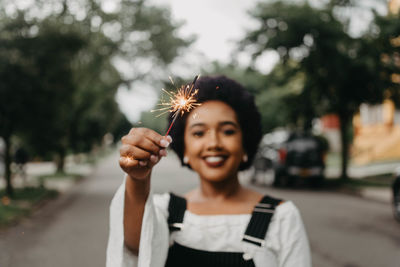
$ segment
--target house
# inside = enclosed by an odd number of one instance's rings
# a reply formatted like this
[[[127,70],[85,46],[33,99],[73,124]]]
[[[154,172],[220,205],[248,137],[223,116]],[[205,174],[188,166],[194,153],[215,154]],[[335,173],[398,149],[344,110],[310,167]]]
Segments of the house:
[[[394,103],[388,99],[381,104],[375,105],[361,104],[359,113],[353,117],[353,126],[354,132],[351,156],[354,163],[359,164],[364,164],[377,161],[382,161],[400,159],[400,110],[396,110]]]

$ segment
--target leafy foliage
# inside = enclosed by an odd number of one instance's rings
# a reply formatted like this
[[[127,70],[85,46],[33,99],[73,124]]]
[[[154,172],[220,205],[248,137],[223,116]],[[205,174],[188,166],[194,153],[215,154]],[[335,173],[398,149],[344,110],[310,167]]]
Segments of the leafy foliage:
[[[11,160],[11,137],[16,135],[27,146],[32,154],[47,157],[58,155],[58,169],[62,172],[65,155],[69,152],[85,152],[101,144],[104,135],[109,132],[119,135],[129,127],[129,123],[121,113],[115,100],[115,94],[121,85],[129,86],[134,81],[140,79],[151,79],[162,72],[163,68],[173,60],[190,42],[177,37],[175,33],[179,26],[172,21],[168,10],[148,5],[141,1],[120,0],[118,8],[110,11],[102,6],[102,2],[90,0],[78,1],[33,1],[31,5],[21,8],[20,2],[3,0],[0,12],[0,135],[6,142],[5,162],[8,191],[11,195],[11,175],[9,167]]]
[[[306,3],[296,4],[283,1],[271,2],[260,2],[251,14],[259,23],[258,28],[248,32],[245,40],[241,43],[241,47],[250,50],[255,59],[267,51],[274,50],[280,55],[281,62],[278,66],[285,77],[284,81],[278,88],[282,95],[295,84],[300,86],[299,90],[294,90],[290,97],[284,97],[280,104],[290,110],[290,114],[302,114],[295,119],[302,122],[304,128],[310,127],[310,123],[313,118],[329,112],[335,113],[339,116],[341,123],[342,148],[343,152],[342,177],[347,178],[347,165],[349,140],[345,137],[352,118],[361,103],[379,103],[384,99],[385,89],[391,88],[393,96],[398,92],[398,83],[391,82],[394,73],[399,73],[399,64],[395,64],[396,57],[390,57],[398,54],[397,49],[389,41],[400,34],[398,30],[399,22],[392,17],[382,17],[375,13],[375,22],[367,33],[360,37],[351,37],[347,31],[348,27],[348,20],[339,19],[334,10],[337,4],[342,6],[353,5],[350,1],[336,1],[318,9],[310,6]],[[277,74],[275,70],[271,76],[273,81]],[[269,97],[274,90],[270,86]]]

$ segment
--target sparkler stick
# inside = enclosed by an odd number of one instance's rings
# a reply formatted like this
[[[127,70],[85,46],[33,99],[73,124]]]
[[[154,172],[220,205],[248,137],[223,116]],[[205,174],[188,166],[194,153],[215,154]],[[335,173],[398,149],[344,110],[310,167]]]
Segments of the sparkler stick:
[[[193,81],[190,86],[182,87],[178,90],[178,93],[174,94],[174,98],[170,97],[171,101],[170,104],[172,105],[171,110],[171,112],[174,112],[173,117],[173,119],[165,135],[166,136],[167,136],[172,128],[173,125],[180,113],[181,113],[181,117],[183,115],[185,111],[189,111],[196,106],[200,105],[199,103],[195,103],[196,101],[194,97],[197,94],[198,90],[193,91],[194,85],[198,79],[199,75],[196,75]]]
[[[166,136],[167,136],[172,128],[173,125],[177,118],[179,113],[180,113],[181,109],[181,108],[177,110],[177,114],[176,112],[175,115],[165,135]]]

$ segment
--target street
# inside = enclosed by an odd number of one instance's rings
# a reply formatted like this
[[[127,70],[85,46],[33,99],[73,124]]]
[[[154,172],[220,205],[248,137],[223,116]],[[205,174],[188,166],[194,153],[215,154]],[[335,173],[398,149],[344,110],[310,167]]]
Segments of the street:
[[[400,265],[400,225],[393,218],[390,207],[384,204],[348,195],[338,193],[305,191],[275,190],[267,189],[268,193],[287,199],[291,199],[300,209],[310,241],[313,260],[313,266],[334,267],[356,267],[379,266],[394,267]]]
[[[17,267],[28,266],[37,267],[104,266],[108,232],[108,206],[115,191],[121,182],[123,175],[118,165],[118,154],[113,153],[99,163],[97,168],[88,178],[74,186],[72,190],[64,194],[41,209],[30,218],[0,234],[0,267]],[[279,190],[268,187],[253,186],[254,189],[266,194],[293,201],[300,209],[311,244],[314,267],[395,267],[400,266],[400,225],[393,218],[389,205],[335,192],[300,190]],[[153,172],[152,184],[154,192],[172,191],[181,194],[196,185],[197,181],[195,174],[189,170],[180,168],[174,154],[170,152],[167,158],[163,159]]]

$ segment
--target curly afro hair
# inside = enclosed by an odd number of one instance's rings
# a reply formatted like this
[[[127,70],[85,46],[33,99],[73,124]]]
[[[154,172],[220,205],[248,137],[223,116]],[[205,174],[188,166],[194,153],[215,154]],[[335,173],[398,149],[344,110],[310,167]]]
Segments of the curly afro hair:
[[[199,90],[196,96],[198,103],[203,103],[212,100],[219,100],[229,105],[236,113],[243,135],[243,145],[248,157],[248,161],[243,163],[239,166],[239,170],[243,170],[249,168],[251,165],[258,148],[258,146],[262,136],[261,129],[261,116],[255,104],[253,96],[241,85],[237,82],[224,76],[205,76],[198,79],[193,87]],[[182,116],[179,116],[175,122],[170,132],[173,141],[171,144],[171,148],[173,149],[180,159],[182,164],[188,166],[183,162],[184,152],[184,132],[188,113],[186,113]],[[168,119],[170,125],[173,119],[171,112]]]

